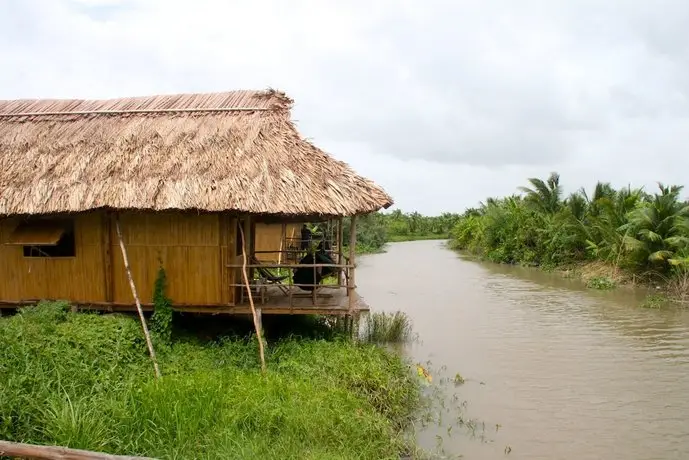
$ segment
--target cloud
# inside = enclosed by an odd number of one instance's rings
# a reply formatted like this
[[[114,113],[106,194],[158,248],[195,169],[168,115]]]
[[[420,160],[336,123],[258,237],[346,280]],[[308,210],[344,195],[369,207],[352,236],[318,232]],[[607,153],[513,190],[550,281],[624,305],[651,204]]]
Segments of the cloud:
[[[392,193],[399,207],[431,212],[463,209],[490,195],[510,193],[527,178],[558,170],[569,191],[600,179],[652,187],[655,180],[685,184],[689,158],[684,149],[689,143],[689,41],[684,38],[689,24],[689,3],[682,0],[549,1],[545,0],[426,1],[394,0],[336,2],[332,0],[173,1],[154,0],[28,0],[0,4],[0,60],[9,64],[0,75],[0,97],[111,97],[159,93],[278,87],[297,100],[294,115],[303,134],[383,185]]]

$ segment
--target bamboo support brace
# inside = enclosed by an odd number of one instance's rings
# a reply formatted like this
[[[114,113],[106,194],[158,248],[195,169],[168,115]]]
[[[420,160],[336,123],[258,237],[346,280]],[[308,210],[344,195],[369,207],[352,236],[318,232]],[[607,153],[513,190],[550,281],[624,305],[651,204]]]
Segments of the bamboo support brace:
[[[119,216],[117,216],[115,222],[120,248],[122,253],[124,266],[126,271],[131,290],[134,297],[137,309],[146,341],[150,356],[153,362],[156,379],[161,377],[161,375],[150,335],[144,315],[140,300],[138,296],[135,284],[133,280],[126,249],[124,243],[121,230]]]
[[[261,365],[261,370],[265,375],[266,369],[264,347],[261,330],[261,323],[253,301],[253,294],[252,294],[247,272],[247,266],[246,243],[243,227],[243,225],[239,225],[239,230],[241,239],[242,255],[243,262],[242,273],[247,291],[255,329],[259,346],[259,350]]]

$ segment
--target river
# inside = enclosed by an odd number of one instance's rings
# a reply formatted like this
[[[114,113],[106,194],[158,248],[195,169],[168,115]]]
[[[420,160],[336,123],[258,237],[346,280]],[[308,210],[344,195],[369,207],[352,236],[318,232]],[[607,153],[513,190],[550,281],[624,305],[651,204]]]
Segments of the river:
[[[404,310],[411,318],[419,340],[407,346],[404,351],[417,362],[448,368],[433,381],[459,372],[467,380],[462,386],[446,385],[443,390],[448,402],[453,393],[466,402],[463,417],[477,419],[474,435],[455,429],[447,435],[448,426],[432,426],[420,433],[422,447],[435,447],[439,435],[445,451],[471,459],[547,459],[664,460],[689,458],[689,310],[641,308],[642,295],[623,289],[607,292],[588,290],[579,282],[533,269],[479,263],[463,259],[438,240],[388,244],[387,253],[360,257],[357,274],[358,290],[374,311]]]

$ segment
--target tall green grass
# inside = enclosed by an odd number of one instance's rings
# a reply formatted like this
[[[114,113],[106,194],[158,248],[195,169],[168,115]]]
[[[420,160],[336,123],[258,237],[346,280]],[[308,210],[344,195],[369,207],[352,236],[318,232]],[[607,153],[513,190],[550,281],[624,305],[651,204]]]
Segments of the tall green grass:
[[[328,337],[332,340],[274,336],[267,354],[269,373],[263,378],[257,363],[256,343],[248,338],[219,338],[219,331],[212,331],[203,339],[189,331],[206,319],[184,318],[182,329],[178,327],[171,341],[157,350],[164,378],[156,382],[138,322],[133,316],[69,313],[64,304],[45,303],[0,320],[0,439],[41,444],[58,445],[113,453],[170,458],[304,458],[308,459],[395,458],[414,446],[406,430],[421,402],[419,381],[400,357],[376,346]]]
[[[365,342],[376,343],[403,343],[412,339],[412,327],[410,318],[403,312],[398,311],[394,312],[376,312],[369,314],[364,323],[362,338]]]

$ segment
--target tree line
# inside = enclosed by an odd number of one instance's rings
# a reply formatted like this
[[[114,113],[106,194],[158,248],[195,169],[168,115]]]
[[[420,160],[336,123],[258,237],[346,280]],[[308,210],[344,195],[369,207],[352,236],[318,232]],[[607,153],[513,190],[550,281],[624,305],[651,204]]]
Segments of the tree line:
[[[640,188],[625,187],[617,189],[607,182],[598,182],[590,193],[582,188],[565,198],[558,173],[551,173],[547,179],[530,178],[528,187],[520,187],[518,193],[502,198],[490,198],[463,213],[452,230],[451,243],[456,248],[474,252],[496,262],[525,264],[555,267],[581,261],[601,261],[614,267],[630,271],[641,276],[664,278],[686,272],[689,267],[689,202],[680,197],[683,186],[659,184],[657,189],[650,193]]]
[[[395,242],[428,239],[448,239],[453,229],[460,219],[462,215],[453,213],[444,213],[438,216],[425,216],[417,212],[405,213],[399,209],[391,212],[379,212],[360,216],[357,221],[357,249],[362,252],[379,252],[387,242]],[[346,222],[344,228],[344,241],[348,241],[349,235],[349,222]]]

